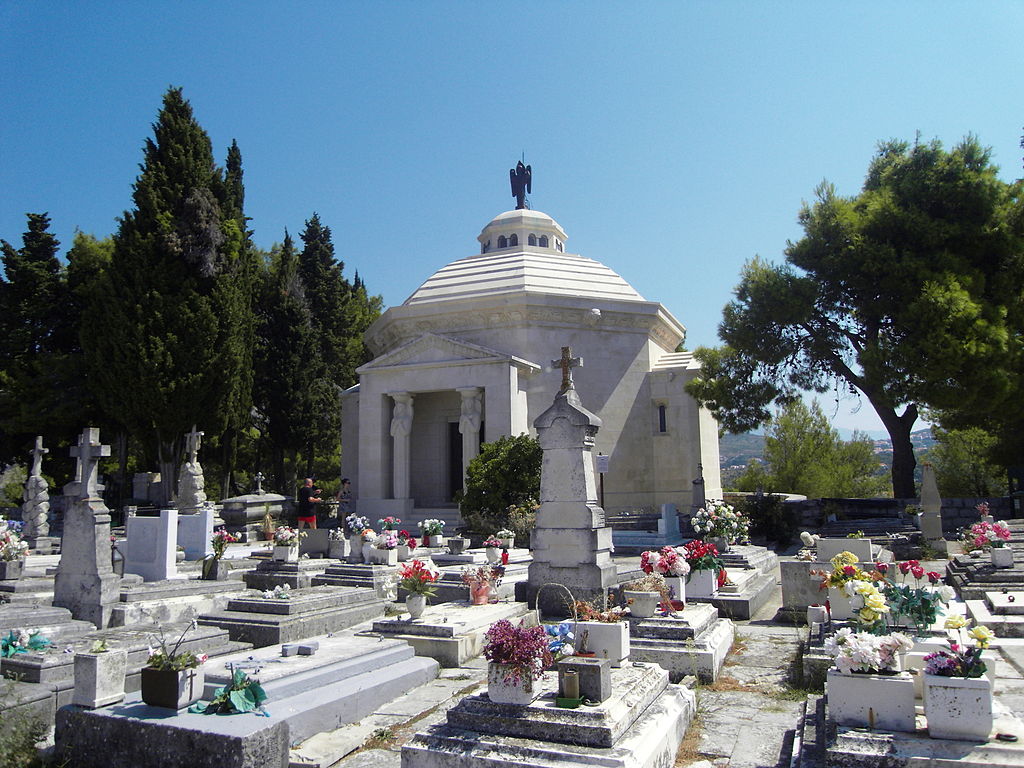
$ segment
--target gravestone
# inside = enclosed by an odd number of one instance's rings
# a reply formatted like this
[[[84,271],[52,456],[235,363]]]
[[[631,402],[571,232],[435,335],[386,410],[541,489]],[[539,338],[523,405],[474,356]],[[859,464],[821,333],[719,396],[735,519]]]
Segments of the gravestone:
[[[145,516],[137,515],[126,517],[126,544],[124,548],[124,572],[138,574],[146,581],[157,581],[177,577],[176,553],[178,513],[177,509],[162,509],[158,516]]]
[[[198,453],[204,433],[197,431],[193,425],[192,431],[186,435],[186,455],[179,474],[177,499],[175,505],[179,512],[186,513],[197,511],[206,500],[205,487],[205,481],[202,468],[198,459]]]
[[[32,453],[33,459],[23,495],[22,518],[24,523],[23,538],[33,551],[39,554],[51,554],[60,540],[49,535],[49,514],[50,506],[47,482],[41,473],[41,464],[43,455],[49,452],[43,445],[41,436],[37,436]]]
[[[537,599],[537,606],[543,613],[564,615],[566,609],[564,591],[541,588],[548,583],[567,586],[575,599],[593,600],[606,605],[608,590],[617,583],[617,570],[611,559],[612,529],[605,525],[605,512],[598,504],[592,451],[601,420],[583,406],[573,384],[570,368],[583,364],[579,358],[572,358],[570,348],[563,346],[561,359],[551,363],[562,368],[562,386],[553,404],[533,422],[543,454],[541,476],[541,503],[531,541],[533,561],[529,567],[527,582],[517,589],[518,599]]]
[[[947,545],[943,535],[941,509],[942,503],[937,484],[934,469],[930,463],[925,462],[922,467],[921,516],[921,531],[928,545],[944,555],[947,551]]]
[[[110,550],[110,513],[100,495],[102,488],[97,481],[97,465],[100,458],[110,455],[110,446],[100,444],[98,429],[90,427],[84,430],[76,446],[69,451],[76,460],[76,478],[63,488],[69,503],[65,515],[60,559],[55,578],[53,605],[68,608],[75,619],[88,621],[101,628],[108,625],[113,605],[118,602],[120,580],[113,572]]]
[[[185,548],[185,560],[199,560],[213,554],[212,539],[213,535],[215,512],[213,504],[209,502],[203,502],[193,514],[181,514],[180,508],[177,520],[177,544]]]

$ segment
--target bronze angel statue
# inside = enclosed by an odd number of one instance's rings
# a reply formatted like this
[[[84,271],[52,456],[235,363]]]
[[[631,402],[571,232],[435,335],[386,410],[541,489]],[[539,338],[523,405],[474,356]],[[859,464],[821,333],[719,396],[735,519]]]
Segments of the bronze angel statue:
[[[517,199],[516,209],[525,209],[529,207],[526,201],[526,194],[532,191],[531,187],[532,175],[531,166],[525,165],[520,161],[514,169],[510,169],[511,195]]]

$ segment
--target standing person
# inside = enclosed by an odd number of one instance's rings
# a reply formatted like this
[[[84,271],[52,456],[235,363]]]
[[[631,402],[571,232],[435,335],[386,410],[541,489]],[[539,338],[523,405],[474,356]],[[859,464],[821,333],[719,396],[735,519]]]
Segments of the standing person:
[[[314,489],[312,478],[305,478],[304,485],[300,490],[298,496],[298,529],[302,529],[304,525],[311,529],[316,529],[317,525],[314,504],[320,502],[319,493],[319,489]]]

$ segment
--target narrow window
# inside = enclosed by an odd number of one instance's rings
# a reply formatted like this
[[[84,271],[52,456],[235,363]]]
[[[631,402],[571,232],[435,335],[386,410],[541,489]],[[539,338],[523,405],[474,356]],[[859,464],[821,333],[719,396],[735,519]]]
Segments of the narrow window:
[[[513,234],[509,238],[508,243],[509,247],[518,245],[518,238],[517,234]]]
[[[666,405],[660,404],[658,407],[659,433],[667,433],[667,418]]]
[[[549,240],[546,235],[542,235],[539,240],[539,246],[543,248],[549,248]]]
[[[532,246],[536,246],[537,244],[537,240],[536,235],[531,233],[528,237],[528,245]]]
[[[507,238],[503,235],[498,238],[498,247],[499,249],[507,247]]]

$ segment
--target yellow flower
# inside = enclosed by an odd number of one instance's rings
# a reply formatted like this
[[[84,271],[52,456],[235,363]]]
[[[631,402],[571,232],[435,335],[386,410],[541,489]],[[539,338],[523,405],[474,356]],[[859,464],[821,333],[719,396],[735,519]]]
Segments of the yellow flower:
[[[843,551],[832,558],[831,562],[836,568],[840,568],[846,565],[856,565],[858,561],[857,556],[848,551]]]
[[[871,624],[877,621],[880,617],[878,613],[868,607],[863,607],[858,613],[860,621],[866,624]]]
[[[960,629],[966,626],[970,622],[964,616],[957,614],[952,614],[946,618],[944,625],[944,629]]]
[[[982,625],[980,625],[967,632],[971,637],[977,641],[977,645],[981,648],[987,648],[991,640],[995,638],[995,634],[988,628]]]
[[[866,596],[864,601],[865,607],[877,613],[882,613],[887,612],[889,608],[885,600],[884,596],[876,592],[877,593]]]
[[[877,588],[869,582],[864,582],[856,588],[856,592],[860,595],[867,597],[875,594],[879,594]]]

